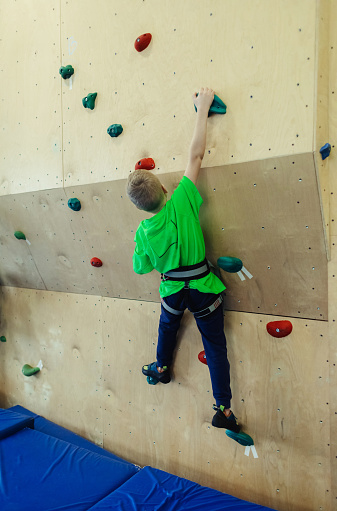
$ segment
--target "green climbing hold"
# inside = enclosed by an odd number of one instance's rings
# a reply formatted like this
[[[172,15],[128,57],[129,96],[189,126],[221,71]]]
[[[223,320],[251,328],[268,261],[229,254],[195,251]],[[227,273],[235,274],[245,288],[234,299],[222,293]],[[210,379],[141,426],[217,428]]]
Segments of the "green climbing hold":
[[[14,235],[17,239],[22,240],[26,240],[26,237],[24,233],[20,231],[15,231]]]
[[[242,432],[236,433],[230,430],[226,430],[226,435],[240,444],[244,446],[250,446],[254,445],[254,442],[252,438],[247,434]]]
[[[114,124],[108,127],[107,132],[111,137],[118,137],[123,131],[123,127],[119,124]]]
[[[26,376],[29,377],[33,375],[34,375],[40,371],[40,368],[38,367],[33,367],[28,364],[25,364],[22,369],[22,373]]]
[[[96,91],[95,93],[91,93],[86,96],[86,97],[82,99],[82,103],[84,107],[93,110],[95,106],[95,100],[97,96],[97,95]]]
[[[218,258],[217,263],[218,267],[219,267],[225,271],[232,273],[236,273],[242,270],[243,264],[241,260],[237,258],[233,257],[222,257]]]
[[[211,106],[209,110],[208,116],[209,116],[213,113],[224,114],[226,114],[227,108],[227,107],[223,101],[216,95],[214,95],[214,99]],[[194,104],[195,110],[196,111],[198,110]]]
[[[6,337],[4,336],[0,336],[0,342],[6,342]]]
[[[72,198],[68,200],[68,207],[74,211],[79,211],[81,209],[81,205],[80,201],[76,198]]]
[[[74,69],[71,65],[67,65],[69,66],[62,67],[59,69],[59,73],[60,73],[63,79],[69,79],[74,73]]]

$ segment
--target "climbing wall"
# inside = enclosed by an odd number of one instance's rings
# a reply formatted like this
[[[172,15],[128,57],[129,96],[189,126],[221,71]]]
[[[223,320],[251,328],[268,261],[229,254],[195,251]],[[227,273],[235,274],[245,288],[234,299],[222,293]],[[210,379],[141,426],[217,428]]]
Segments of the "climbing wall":
[[[329,140],[334,145],[336,111],[330,107],[330,138],[327,109],[334,96],[336,6],[327,0],[287,0],[281,4],[264,0],[232,2],[228,0],[157,2],[153,0],[97,1],[94,6],[86,0],[80,4],[62,0],[49,2],[20,0],[1,6],[1,91],[0,236],[0,332],[8,341],[0,343],[0,406],[23,405],[138,464],[148,464],[278,510],[334,510],[337,488],[334,468],[336,459],[335,342],[333,338],[335,254],[333,190],[334,146],[331,157],[323,162],[318,149]],[[234,411],[255,442],[258,458],[244,456],[244,448],[211,426],[213,400],[207,368],[196,357],[203,347],[192,317],[186,313],[180,334],[173,381],[169,386],[148,386],[139,368],[154,359],[159,312],[158,273],[140,277],[132,272],[133,237],[143,215],[125,198],[125,180],[141,157],[154,157],[156,173],[172,193],[184,172],[195,116],[191,94],[203,85],[212,87],[228,106],[227,115],[209,117],[207,145],[199,186],[204,202],[200,215],[209,260],[214,263],[222,256],[240,256],[252,279],[220,271],[227,288],[225,324],[231,368]],[[294,326],[291,335],[281,340],[267,334],[267,322],[289,318]],[[145,51],[138,54],[133,45],[137,35],[152,33],[152,41]],[[41,361],[43,369],[29,379],[20,372],[24,362],[36,366]],[[75,71],[70,81],[61,79],[58,69],[71,63]],[[84,109],[81,99],[96,91],[95,109]],[[121,123],[124,132],[116,139],[107,134],[108,126]],[[70,198],[79,198],[82,210],[73,212],[67,205]],[[89,262],[98,256],[104,265],[96,269]],[[23,231],[27,240],[15,239],[14,231]]]

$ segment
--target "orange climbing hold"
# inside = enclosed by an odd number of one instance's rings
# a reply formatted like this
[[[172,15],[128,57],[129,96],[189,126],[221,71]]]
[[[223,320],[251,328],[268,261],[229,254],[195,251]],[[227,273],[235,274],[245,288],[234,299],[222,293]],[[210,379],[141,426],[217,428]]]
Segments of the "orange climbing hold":
[[[134,44],[135,49],[139,52],[141,52],[147,48],[151,42],[152,36],[150,33],[147,33],[142,35],[137,38]]]
[[[93,257],[91,260],[91,265],[95,267],[101,267],[103,265],[102,261],[98,258],[97,257]]]
[[[269,334],[274,337],[279,338],[285,337],[289,335],[292,331],[293,327],[291,322],[287,320],[282,320],[284,321],[279,321],[269,322],[266,327]]]
[[[208,365],[207,362],[205,351],[201,351],[198,355],[198,357],[199,361],[206,365]]]
[[[135,170],[140,169],[142,169],[151,170],[155,168],[155,163],[153,159],[151,158],[143,158],[137,162],[135,166]]]

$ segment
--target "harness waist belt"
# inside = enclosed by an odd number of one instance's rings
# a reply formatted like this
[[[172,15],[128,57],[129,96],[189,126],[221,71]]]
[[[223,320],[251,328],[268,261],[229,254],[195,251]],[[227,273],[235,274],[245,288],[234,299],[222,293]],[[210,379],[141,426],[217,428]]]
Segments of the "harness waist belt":
[[[223,299],[222,295],[219,295],[213,303],[208,307],[199,311],[193,313],[196,318],[198,318],[209,315],[211,313],[215,310],[222,304],[223,300]],[[185,310],[178,310],[174,309],[167,304],[163,298],[161,300],[162,305],[166,310],[172,314],[179,316],[183,314]]]
[[[188,281],[202,278],[206,276],[210,273],[210,268],[206,259],[201,262],[194,265],[184,266],[178,268],[167,272],[165,274],[161,274],[162,280],[184,281]]]

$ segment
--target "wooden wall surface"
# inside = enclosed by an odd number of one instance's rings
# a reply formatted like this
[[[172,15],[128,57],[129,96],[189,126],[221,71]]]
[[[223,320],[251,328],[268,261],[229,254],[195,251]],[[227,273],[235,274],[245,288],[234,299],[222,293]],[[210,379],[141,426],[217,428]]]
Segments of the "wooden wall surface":
[[[224,430],[217,430],[211,426],[213,398],[207,366],[200,363],[197,356],[203,346],[192,315],[186,312],[180,331],[172,381],[169,385],[149,386],[141,372],[141,366],[155,359],[155,354],[160,306],[156,303],[29,290],[3,287],[1,297],[1,334],[6,333],[8,342],[1,344],[0,405],[6,407],[19,403],[92,440],[126,459],[143,466],[148,464],[243,498],[283,511],[328,509],[330,482],[329,342],[327,322],[293,319],[293,333],[285,339],[274,339],[267,334],[266,323],[277,317],[226,311],[225,326],[231,370],[232,406],[246,432],[254,438],[258,459],[244,454],[244,448],[227,437]],[[36,377],[25,378],[20,371],[25,362],[35,366],[41,358],[44,367]]]
[[[2,60],[1,64],[0,249],[0,332],[8,341],[0,344],[0,407],[21,404],[138,464],[148,464],[281,511],[334,511],[337,497],[336,436],[336,253],[335,155],[322,163],[318,150],[328,137],[334,151],[336,132],[335,80],[336,72],[336,3],[328,0],[241,1],[215,0],[211,2],[138,0],[84,2],[11,0],[0,6]],[[157,275],[132,275],[130,256],[140,213],[125,200],[124,181],[140,157],[153,156],[157,172],[172,192],[185,166],[195,116],[190,94],[202,85],[212,86],[229,107],[226,116],[210,117],[206,152],[199,186],[205,201],[201,216],[209,258],[214,261],[221,255],[238,255],[255,278],[242,284],[236,275],[224,275],[228,289],[225,322],[231,368],[233,407],[245,430],[254,437],[259,459],[244,456],[244,449],[211,425],[213,399],[207,369],[196,358],[203,346],[191,316],[187,314],[181,329],[172,385],[150,387],[141,373],[141,365],[154,360],[159,312]],[[266,333],[266,323],[281,316],[292,317],[294,328],[290,337],[276,341]],[[154,38],[147,51],[139,55],[132,46],[137,36],[150,30]],[[40,358],[45,366],[37,376],[26,379],[20,371],[24,363],[37,364]],[[84,110],[81,101],[88,92],[99,92],[94,111]],[[71,85],[58,75],[59,66],[69,64],[76,69]],[[116,140],[105,133],[111,123],[122,123],[125,132]],[[76,196],[83,202],[82,210],[76,214],[67,207],[67,199]],[[14,229],[24,231],[31,245],[13,238]],[[103,268],[91,268],[89,262],[92,256],[102,257]],[[330,51],[326,52],[330,22]],[[326,261],[331,241],[331,263]]]
[[[125,178],[141,157],[150,156],[155,159],[158,172],[165,173],[184,170],[195,115],[191,96],[201,86],[211,86],[229,107],[220,129],[218,119],[210,119],[209,138],[210,152],[205,155],[204,166],[209,167],[313,151],[315,128],[313,120],[317,110],[317,85],[316,0],[287,0],[281,3],[267,0],[241,1],[239,8],[229,0],[214,0],[209,4],[192,0],[161,0],[96,1],[94,8],[88,0],[79,3],[36,0],[33,8],[28,0],[10,1],[2,6],[1,29],[5,57],[1,64],[1,103],[3,110],[0,123],[4,155],[0,161],[1,178],[0,194],[9,194]],[[136,53],[133,41],[145,31],[150,31],[154,38],[146,52]],[[125,132],[117,139],[111,139],[105,131],[112,123],[122,123]],[[62,79],[58,72],[60,65],[73,65],[75,72],[71,83]],[[82,99],[90,92],[98,92],[95,110],[83,109]]]

